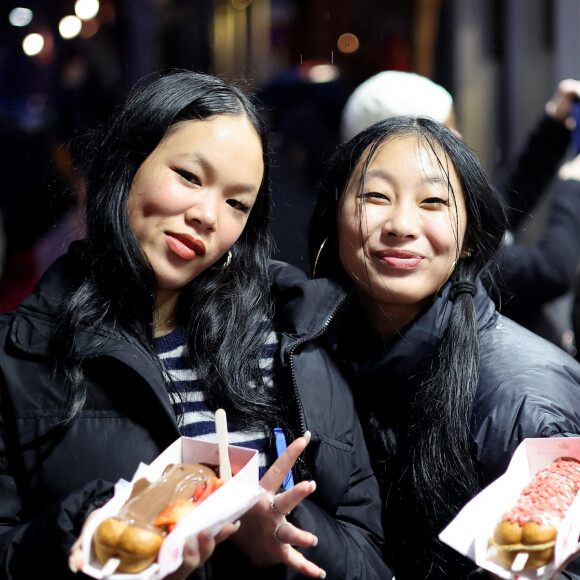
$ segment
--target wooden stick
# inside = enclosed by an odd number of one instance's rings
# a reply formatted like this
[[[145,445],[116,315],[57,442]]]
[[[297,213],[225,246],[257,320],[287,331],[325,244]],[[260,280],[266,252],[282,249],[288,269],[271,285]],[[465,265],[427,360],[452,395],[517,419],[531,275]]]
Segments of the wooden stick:
[[[215,414],[216,428],[216,432],[218,441],[220,478],[226,483],[231,479],[232,474],[228,450],[228,435],[226,414],[224,409],[218,409]]]
[[[102,577],[105,578],[114,574],[120,564],[120,558],[110,558],[102,568]]]
[[[519,572],[523,570],[528,559],[530,555],[526,552],[519,552],[516,556],[512,564],[511,569],[514,572]]]

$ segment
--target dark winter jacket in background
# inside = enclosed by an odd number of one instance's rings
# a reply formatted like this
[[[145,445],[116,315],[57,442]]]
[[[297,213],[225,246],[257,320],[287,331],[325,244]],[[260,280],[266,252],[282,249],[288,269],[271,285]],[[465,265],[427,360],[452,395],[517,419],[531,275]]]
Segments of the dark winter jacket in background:
[[[89,511],[110,498],[113,483],[120,478],[130,479],[140,462],[150,462],[180,435],[159,367],[153,363],[145,349],[122,329],[106,326],[97,332],[87,328],[78,341],[78,350],[85,359],[88,400],[70,426],[61,424],[68,401],[58,380],[52,381],[47,363],[47,342],[59,303],[65,298],[73,265],[69,254],[57,262],[43,278],[35,294],[25,299],[16,312],[0,316],[0,577],[10,580],[30,580],[34,578],[79,578],[67,569],[68,553]],[[291,514],[290,520],[318,535],[319,545],[304,552],[326,570],[329,578],[391,578],[382,556],[381,509],[377,482],[372,470],[348,387],[317,339],[334,303],[335,293],[330,301],[310,300],[297,288],[293,290],[283,286],[278,287],[277,315],[283,332],[280,368],[277,380],[287,387],[287,403],[298,410],[294,437],[310,429],[313,437],[295,478],[310,476],[317,482],[317,491]],[[221,543],[207,565],[194,575],[199,578],[299,578],[297,574],[282,565],[258,574],[228,541]],[[286,279],[294,284],[294,274]]]
[[[570,179],[562,181],[556,178],[558,168],[564,159],[570,142],[570,131],[561,123],[545,114],[532,132],[507,182],[500,188],[504,196],[512,227],[516,234],[515,241],[504,243],[499,254],[501,301],[501,312],[536,333],[561,346],[564,327],[546,308],[550,302],[566,294],[574,288],[580,256],[580,181]],[[541,213],[537,202],[547,193],[548,197],[545,219],[536,215],[542,225],[541,234],[537,235],[534,243],[518,242],[518,229],[527,216]]]

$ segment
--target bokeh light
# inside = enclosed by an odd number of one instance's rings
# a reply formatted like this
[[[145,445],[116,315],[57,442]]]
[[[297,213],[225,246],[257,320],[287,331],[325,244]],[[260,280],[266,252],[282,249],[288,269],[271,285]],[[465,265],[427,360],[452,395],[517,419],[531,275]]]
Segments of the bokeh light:
[[[80,32],[82,28],[82,21],[76,16],[71,15],[65,17],[60,21],[59,26],[59,31],[62,38],[66,39],[70,39],[76,37]]]
[[[308,75],[310,81],[316,83],[322,83],[335,81],[339,76],[339,71],[337,67],[331,64],[319,64],[315,65],[309,70]]]
[[[356,51],[359,47],[359,40],[354,34],[350,33],[345,33],[340,36],[337,42],[337,46],[339,50],[344,53],[352,53]]]
[[[36,33],[32,33],[25,37],[22,43],[22,48],[26,55],[31,56],[36,56],[43,50],[45,41],[43,35]]]
[[[246,9],[252,2],[252,0],[231,0],[232,6],[237,9]]]
[[[98,14],[100,6],[99,0],[77,0],[75,4],[74,9],[76,16],[82,20],[89,20],[93,18]]]
[[[29,9],[21,7],[17,7],[12,10],[9,14],[9,21],[12,26],[19,27],[24,27],[28,25],[32,21],[33,17],[33,12]]]

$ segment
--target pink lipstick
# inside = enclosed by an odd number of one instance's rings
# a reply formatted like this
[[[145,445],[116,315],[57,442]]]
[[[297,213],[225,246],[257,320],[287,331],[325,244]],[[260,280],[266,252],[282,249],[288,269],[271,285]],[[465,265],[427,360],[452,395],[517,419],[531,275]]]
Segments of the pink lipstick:
[[[375,255],[382,261],[393,268],[404,269],[410,269],[415,267],[422,261],[423,257],[419,254],[413,252],[398,250],[385,250],[376,252]]]
[[[206,248],[203,242],[192,237],[191,235],[187,234],[171,232],[165,232],[167,246],[173,253],[182,259],[190,261],[194,259],[198,256],[203,256],[206,252]]]

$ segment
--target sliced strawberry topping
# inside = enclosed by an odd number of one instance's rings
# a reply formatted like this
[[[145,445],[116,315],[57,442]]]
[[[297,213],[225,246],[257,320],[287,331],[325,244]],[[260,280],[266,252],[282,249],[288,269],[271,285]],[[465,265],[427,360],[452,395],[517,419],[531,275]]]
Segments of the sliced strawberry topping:
[[[166,506],[157,518],[154,523],[155,526],[160,527],[167,526],[167,533],[171,532],[179,522],[190,514],[196,506],[190,499],[181,499],[173,502]]]
[[[180,499],[168,504],[155,520],[154,525],[158,527],[166,527],[168,533],[172,531],[178,523],[190,514],[195,508],[199,504],[206,499],[224,483],[221,479],[214,477],[206,479],[205,486],[199,485],[195,490],[191,498]]]

